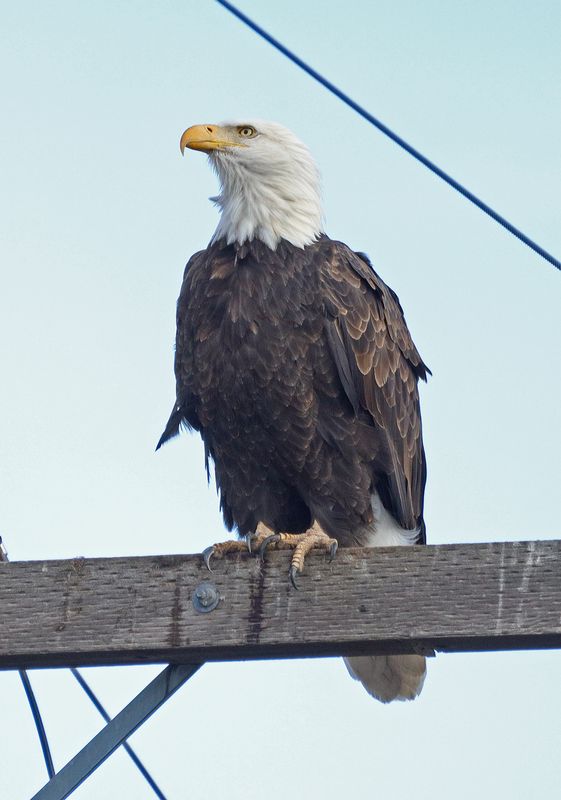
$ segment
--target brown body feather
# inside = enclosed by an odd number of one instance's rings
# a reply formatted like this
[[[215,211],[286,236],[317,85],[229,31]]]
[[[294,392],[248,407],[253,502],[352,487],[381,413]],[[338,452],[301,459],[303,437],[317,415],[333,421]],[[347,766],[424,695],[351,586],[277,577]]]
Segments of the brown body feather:
[[[402,528],[419,528],[424,542],[423,497],[426,471],[422,440],[417,381],[428,373],[411,339],[398,299],[371,268],[365,257],[324,236],[302,249],[282,241],[274,252],[259,241],[229,246],[221,240],[193,256],[187,266],[178,303],[176,353],[177,400],[160,444],[178,432],[181,423],[200,431],[208,456],[213,460],[226,525],[243,535],[254,531],[259,521],[277,531],[302,532],[315,520],[342,545],[362,544],[360,531],[372,522],[371,495],[375,490]]]

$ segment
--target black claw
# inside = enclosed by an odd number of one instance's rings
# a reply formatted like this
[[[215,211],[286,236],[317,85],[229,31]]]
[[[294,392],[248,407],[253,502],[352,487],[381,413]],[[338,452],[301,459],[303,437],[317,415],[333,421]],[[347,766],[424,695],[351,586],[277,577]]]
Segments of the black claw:
[[[297,585],[296,576],[298,575],[298,571],[296,567],[292,564],[289,571],[289,578],[291,583],[294,588],[294,589],[299,590],[299,586]]]
[[[263,557],[268,546],[274,542],[278,542],[281,538],[279,534],[272,534],[265,539],[260,546],[258,554],[260,558],[264,558]]]
[[[329,553],[330,557],[329,559],[329,563],[331,563],[335,557],[336,554],[338,549],[338,542],[334,541],[330,548]]]
[[[209,571],[212,572],[210,565],[210,560],[214,553],[214,546],[208,546],[202,553],[203,558],[206,566]]]

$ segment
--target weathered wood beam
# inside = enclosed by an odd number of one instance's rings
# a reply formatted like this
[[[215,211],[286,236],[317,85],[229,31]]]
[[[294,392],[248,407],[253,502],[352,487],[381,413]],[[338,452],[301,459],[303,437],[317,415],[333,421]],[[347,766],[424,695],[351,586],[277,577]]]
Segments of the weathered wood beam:
[[[323,554],[310,554],[297,592],[288,582],[289,554],[269,551],[263,564],[249,553],[214,561],[214,571],[209,574],[199,555],[85,559],[58,561],[0,563],[0,668],[206,661],[386,652],[465,651],[561,647],[561,541],[524,542],[373,549],[341,549],[331,564]],[[208,614],[195,610],[192,595],[203,581],[214,583],[220,597],[219,605]]]

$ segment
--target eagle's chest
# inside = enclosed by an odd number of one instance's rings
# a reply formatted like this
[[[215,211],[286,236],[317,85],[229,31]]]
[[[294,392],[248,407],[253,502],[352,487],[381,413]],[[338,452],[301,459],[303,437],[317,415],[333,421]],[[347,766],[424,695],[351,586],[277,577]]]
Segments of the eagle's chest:
[[[265,415],[275,417],[275,408],[300,403],[299,397],[308,395],[313,381],[314,353],[322,334],[322,315],[311,282],[311,276],[298,269],[288,267],[280,273],[271,267],[251,261],[243,265],[218,264],[191,304],[193,354],[190,381],[192,391],[198,398],[198,412],[204,426],[226,417],[231,424],[251,424]]]

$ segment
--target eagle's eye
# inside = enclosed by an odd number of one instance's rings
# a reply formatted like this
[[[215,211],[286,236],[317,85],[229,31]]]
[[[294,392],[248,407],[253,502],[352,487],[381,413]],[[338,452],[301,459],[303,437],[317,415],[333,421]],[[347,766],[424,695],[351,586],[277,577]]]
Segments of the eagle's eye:
[[[254,128],[250,126],[243,126],[239,128],[238,127],[238,131],[239,135],[245,138],[249,138],[255,135],[256,132]]]

